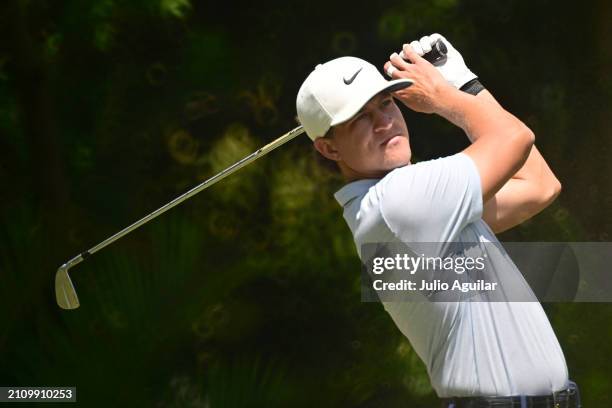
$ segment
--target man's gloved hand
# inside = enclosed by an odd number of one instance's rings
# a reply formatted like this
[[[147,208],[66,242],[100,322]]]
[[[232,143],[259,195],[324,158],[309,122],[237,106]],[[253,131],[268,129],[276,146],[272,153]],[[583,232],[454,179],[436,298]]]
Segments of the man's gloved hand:
[[[432,46],[439,38],[443,41],[447,48],[446,63],[435,67],[450,84],[456,88],[460,89],[469,82],[478,77],[468,69],[460,53],[454,48],[450,42],[440,34],[435,33],[428,36],[424,36],[418,41],[413,41],[409,44],[415,52],[420,56],[432,50]],[[401,58],[406,59],[402,50],[399,54]]]

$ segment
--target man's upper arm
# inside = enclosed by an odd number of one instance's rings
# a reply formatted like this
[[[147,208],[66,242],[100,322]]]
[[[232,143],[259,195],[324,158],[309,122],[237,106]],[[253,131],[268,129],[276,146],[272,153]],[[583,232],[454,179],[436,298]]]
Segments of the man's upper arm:
[[[522,223],[536,214],[549,205],[560,192],[560,184],[534,145],[526,163],[494,196],[484,204],[483,219],[491,228],[496,233],[504,231]]]
[[[471,158],[476,166],[480,175],[483,198],[484,203],[492,198],[523,165],[527,158],[527,154],[529,150],[522,151],[516,147],[521,146],[525,149],[531,149],[534,137],[532,132],[526,126],[522,125],[522,129],[517,130],[514,136],[510,136],[505,139],[494,138],[497,140],[478,140],[466,148],[463,152]]]

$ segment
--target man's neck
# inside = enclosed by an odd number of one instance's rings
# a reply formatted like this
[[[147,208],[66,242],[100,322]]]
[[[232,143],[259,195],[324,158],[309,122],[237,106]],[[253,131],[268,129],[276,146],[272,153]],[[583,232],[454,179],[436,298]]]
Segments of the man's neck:
[[[365,179],[380,179],[390,172],[395,169],[386,170],[382,170],[378,172],[367,173],[369,174],[359,172],[351,168],[344,163],[338,163],[339,168],[344,178],[347,183]],[[412,164],[409,161],[408,165]]]

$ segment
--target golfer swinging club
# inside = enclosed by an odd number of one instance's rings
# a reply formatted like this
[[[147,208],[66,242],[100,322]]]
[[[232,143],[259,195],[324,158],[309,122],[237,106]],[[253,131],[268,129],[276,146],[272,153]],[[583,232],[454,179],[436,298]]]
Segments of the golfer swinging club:
[[[549,205],[560,192],[561,185],[534,145],[534,134],[524,123],[501,107],[467,67],[459,52],[441,35],[434,34],[404,45],[400,55],[393,53],[382,69],[393,80],[387,81],[371,63],[352,57],[342,57],[317,66],[304,82],[297,95],[297,110],[300,121],[320,154],[335,163],[348,183],[335,194],[354,239],[360,258],[362,244],[381,242],[434,242],[471,241],[499,243],[495,234],[522,223]],[[446,408],[479,407],[580,407],[578,387],[569,380],[564,355],[541,305],[535,302],[383,302],[384,307],[425,364],[433,387]],[[465,131],[471,143],[465,150],[451,156],[412,164],[407,125],[396,103],[396,99],[414,111],[437,114]],[[440,39],[447,46],[447,59],[443,65],[434,66],[423,58]],[[520,275],[502,247],[501,253],[488,253],[493,268],[502,268],[508,264]]]

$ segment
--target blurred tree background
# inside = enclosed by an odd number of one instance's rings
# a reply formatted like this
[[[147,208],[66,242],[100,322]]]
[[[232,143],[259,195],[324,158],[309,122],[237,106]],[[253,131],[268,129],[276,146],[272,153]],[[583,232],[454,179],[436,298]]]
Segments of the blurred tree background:
[[[380,67],[404,42],[440,31],[461,51],[468,64],[501,103],[535,129],[538,146],[565,187],[559,199],[539,216],[499,237],[507,241],[609,241],[612,224],[611,50],[611,2],[426,0],[374,2],[219,2],[187,0],[64,0],[4,0],[0,6],[0,223],[0,385],[75,386],[81,406],[225,407],[431,407],[437,404],[424,367],[379,304],[360,303],[358,260],[351,235],[332,196],[342,182],[316,165],[310,141],[304,135],[111,246],[71,271],[83,306],[74,311],[61,311],[54,302],[53,281],[55,268],[296,125],[295,96],[302,81],[317,64],[342,55],[360,56]],[[544,304],[567,358],[571,377],[581,385],[586,407],[611,407],[612,308],[607,304],[556,304]],[[454,153],[467,145],[467,138],[440,118],[406,111],[416,161]]]

